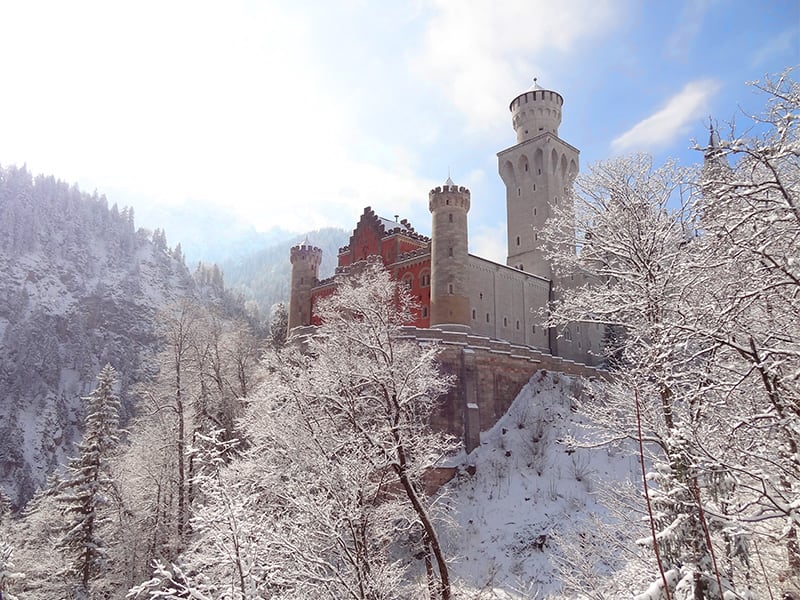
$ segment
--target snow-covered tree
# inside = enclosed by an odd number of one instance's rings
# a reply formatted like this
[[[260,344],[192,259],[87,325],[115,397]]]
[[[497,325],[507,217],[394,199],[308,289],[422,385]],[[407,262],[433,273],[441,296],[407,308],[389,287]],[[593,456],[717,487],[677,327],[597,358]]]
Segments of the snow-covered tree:
[[[288,333],[288,309],[285,303],[281,302],[273,305],[270,310],[270,320],[269,325],[270,337],[274,348],[281,348],[285,344]]]
[[[597,165],[577,181],[574,205],[561,208],[548,231],[558,268],[589,275],[586,287],[566,291],[563,302],[554,306],[553,325],[576,320],[599,322],[615,328],[615,376],[584,409],[602,426],[601,440],[630,436],[641,442],[644,497],[653,532],[645,542],[657,551],[653,575],[642,574],[643,587],[653,577],[650,597],[701,598],[742,597],[798,572],[797,535],[798,432],[800,428],[797,375],[800,366],[798,304],[800,222],[797,130],[798,86],[785,77],[762,86],[770,95],[761,137],[735,138],[706,147],[706,164],[701,176],[669,165],[654,169],[647,157],[620,158]],[[783,566],[774,560],[777,538],[785,541]],[[580,252],[563,252],[570,237]]]
[[[107,364],[100,372],[96,389],[86,399],[85,433],[78,447],[79,456],[69,462],[67,478],[62,482],[59,498],[62,503],[66,522],[63,536],[57,545],[71,557],[66,572],[77,581],[76,597],[88,596],[92,580],[108,568],[106,542],[102,529],[109,519],[107,511],[109,489],[112,484],[109,468],[110,458],[118,443],[118,420],[119,402],[114,389],[117,383],[117,376],[114,368]]]
[[[437,349],[402,339],[401,329],[413,301],[378,265],[372,265],[341,279],[337,291],[317,307],[324,323],[311,338],[288,346],[266,358],[263,390],[251,397],[243,424],[247,443],[238,450],[241,456],[228,462],[229,450],[211,442],[198,451],[196,479],[199,497],[193,508],[192,542],[177,564],[184,582],[198,594],[243,599],[267,597],[280,598],[379,599],[419,597],[419,593],[436,598],[451,598],[446,560],[438,540],[435,510],[420,481],[423,473],[454,448],[446,436],[429,430],[427,420],[450,381],[438,372],[435,360]],[[132,593],[164,593],[175,570],[161,568],[152,581],[135,588]]]

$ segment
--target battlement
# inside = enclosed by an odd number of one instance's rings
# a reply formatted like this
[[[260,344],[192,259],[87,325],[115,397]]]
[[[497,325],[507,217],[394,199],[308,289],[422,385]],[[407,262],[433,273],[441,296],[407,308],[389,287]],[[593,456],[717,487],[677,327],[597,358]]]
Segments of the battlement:
[[[292,265],[297,261],[307,261],[318,265],[322,259],[322,249],[307,243],[307,241],[294,246],[290,250],[290,258]]]
[[[463,186],[449,185],[443,185],[432,189],[429,193],[429,210],[432,212],[437,209],[448,206],[461,208],[468,212],[470,208],[470,193],[469,189]]]
[[[509,107],[510,111],[521,108],[524,104],[533,103],[552,103],[559,107],[563,106],[563,97],[558,93],[550,90],[540,89],[523,92],[511,102]]]
[[[429,191],[429,195],[435,194],[446,193],[459,193],[466,194],[468,198],[470,195],[470,190],[464,186],[450,185],[444,185],[442,186],[438,186]]]
[[[517,144],[527,141],[545,132],[551,133],[557,136],[562,117],[563,98],[559,93],[539,87],[534,81],[534,86],[530,89],[516,97],[511,103],[509,107],[512,114],[512,124],[517,136]]]

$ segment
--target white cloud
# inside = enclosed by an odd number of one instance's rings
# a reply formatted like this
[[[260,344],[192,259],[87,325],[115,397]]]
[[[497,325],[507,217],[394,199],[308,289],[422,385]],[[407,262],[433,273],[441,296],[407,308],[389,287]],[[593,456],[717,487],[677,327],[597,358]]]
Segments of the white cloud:
[[[469,241],[470,253],[493,261],[502,264],[506,264],[507,248],[507,239],[506,222],[490,225],[480,225],[470,228],[470,237]]]
[[[800,29],[796,26],[783,31],[779,35],[770,36],[765,44],[759,48],[753,55],[750,62],[754,66],[760,66],[773,57],[785,53],[789,54],[794,50],[794,57],[800,55]]]
[[[703,21],[706,15],[712,7],[714,0],[691,0],[685,4],[677,21],[678,26],[669,37],[667,41],[667,53],[675,58],[687,59],[690,54],[691,47],[695,39],[702,29]]]
[[[650,151],[667,146],[677,139],[687,135],[693,122],[708,113],[710,99],[718,90],[720,86],[716,80],[706,79],[687,83],[682,90],[670,98],[661,109],[641,121],[624,133],[613,140],[611,144],[612,150],[616,153],[641,150]]]
[[[555,3],[544,0],[510,0],[499,3],[495,0],[433,0],[434,13],[427,26],[423,44],[414,60],[414,68],[442,91],[452,105],[467,118],[470,126],[478,130],[486,130],[496,126],[498,119],[503,119],[510,99],[527,88],[537,74],[543,86],[554,85],[544,77],[549,73],[542,65],[553,65],[555,53],[567,53],[589,37],[601,35],[624,21],[625,2],[606,2],[598,0],[565,0]]]
[[[349,226],[367,204],[408,215],[414,202],[427,209],[426,192],[435,183],[416,176],[417,156],[395,145],[369,140],[360,128],[358,108],[331,85],[339,75],[322,65],[312,25],[302,7],[290,12],[273,3],[144,0],[129,4],[89,0],[54,2],[12,3],[4,15],[0,54],[14,59],[5,62],[4,79],[13,82],[15,93],[0,94],[0,113],[8,116],[3,127],[0,164],[27,163],[31,171],[49,173],[90,190],[126,190],[126,201],[193,206],[194,202],[211,201],[261,228],[278,226],[300,230],[329,225]],[[368,156],[356,158],[352,147],[369,148]]]

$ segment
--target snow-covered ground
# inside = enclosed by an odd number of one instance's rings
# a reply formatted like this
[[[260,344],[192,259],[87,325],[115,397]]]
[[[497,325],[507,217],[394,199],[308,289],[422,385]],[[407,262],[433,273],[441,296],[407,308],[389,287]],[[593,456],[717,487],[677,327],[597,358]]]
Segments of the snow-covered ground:
[[[560,553],[557,536],[582,536],[593,528],[590,517],[608,518],[606,510],[598,501],[598,490],[605,485],[617,486],[630,481],[634,486],[640,476],[638,463],[627,454],[606,448],[587,449],[565,442],[572,436],[581,440],[583,419],[571,409],[580,388],[575,378],[539,371],[526,385],[508,411],[492,429],[482,434],[482,444],[465,459],[476,468],[474,476],[464,475],[447,485],[443,501],[456,523],[443,536],[449,553],[454,559],[452,570],[464,596],[481,591],[489,598],[541,598],[560,595],[561,585],[555,562]]]

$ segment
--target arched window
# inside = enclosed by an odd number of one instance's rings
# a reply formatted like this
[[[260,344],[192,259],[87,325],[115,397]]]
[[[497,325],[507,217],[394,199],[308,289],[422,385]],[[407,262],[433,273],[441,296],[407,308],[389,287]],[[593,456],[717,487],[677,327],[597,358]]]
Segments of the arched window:
[[[413,274],[409,273],[408,273],[402,277],[402,283],[406,289],[410,290],[412,288],[413,284]]]
[[[427,271],[423,271],[420,276],[420,283],[421,287],[429,287],[430,285],[430,273]]]

